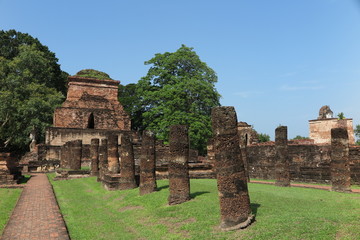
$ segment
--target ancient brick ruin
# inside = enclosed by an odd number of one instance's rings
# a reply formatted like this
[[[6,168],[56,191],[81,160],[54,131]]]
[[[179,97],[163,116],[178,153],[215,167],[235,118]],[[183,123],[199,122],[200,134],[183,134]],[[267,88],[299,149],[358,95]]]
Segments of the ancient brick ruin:
[[[61,147],[67,142],[74,140],[82,140],[83,145],[82,160],[82,165],[90,165],[90,151],[91,139],[97,138],[100,139],[107,139],[109,135],[116,135],[119,137],[123,131],[129,131],[131,127],[130,118],[128,114],[124,111],[122,106],[118,100],[118,89],[119,81],[111,80],[103,80],[73,76],[68,78],[68,88],[67,97],[62,106],[56,109],[54,115],[53,126],[47,129],[45,142],[46,154],[45,158],[48,160],[55,159],[61,159]]]
[[[109,137],[108,135],[108,140],[107,144],[108,148],[107,149],[108,167],[109,172],[112,173],[117,174],[115,173],[120,173],[119,157],[118,148],[118,136],[116,135],[110,135]]]
[[[354,145],[354,133],[352,127],[352,119],[346,119],[341,120],[332,117],[332,112],[328,106],[325,106],[320,109],[318,120],[309,120],[310,139],[289,140],[287,149],[288,153],[289,168],[290,174],[290,180],[299,182],[322,183],[331,183],[331,154],[332,150],[331,141],[331,129],[339,127],[345,128],[349,137],[349,164],[351,180],[351,184],[360,184],[360,146]],[[276,144],[273,142],[267,142],[265,143],[255,143],[251,144],[246,147],[246,162],[248,165],[249,174],[251,178],[266,179],[277,179],[276,175],[278,160],[276,152]],[[322,130],[316,130],[313,125],[317,125]],[[317,134],[318,138],[314,137],[313,133]],[[320,141],[322,143],[315,143]],[[331,122],[334,124],[329,124]]]
[[[233,230],[246,227],[252,222],[253,216],[251,212],[249,195],[247,185],[247,179],[240,151],[238,134],[236,113],[233,107],[217,107],[212,109],[212,123],[215,158],[215,164],[220,202],[221,223],[220,227],[224,230]]]
[[[170,155],[168,171],[169,177],[169,190],[170,194],[168,200],[169,205],[173,205],[182,203],[186,201],[190,200],[190,185],[188,164],[189,158],[189,146],[188,127],[184,125],[174,125],[170,127],[170,134],[169,138],[170,144]]]
[[[351,181],[349,159],[349,143],[347,129],[345,128],[335,128],[331,130],[331,161],[330,166],[331,174],[332,190],[340,192],[351,192]]]
[[[133,146],[129,135],[125,134],[124,133],[121,137],[120,160],[121,158],[120,167],[120,184],[119,188],[122,190],[125,189],[129,189],[136,188],[137,186],[135,178],[135,162],[134,157]]]
[[[11,153],[0,152],[0,185],[4,185],[15,184],[17,183],[17,181],[21,175],[21,172],[19,172],[18,167],[18,161],[16,157],[11,155]]]
[[[346,128],[348,132],[349,140],[349,144],[353,145],[355,142],[353,124],[353,120],[348,118],[342,119],[334,118],[331,110],[329,106],[323,106],[320,110],[318,119],[314,120],[309,120],[309,127],[310,133],[309,135],[310,139],[313,139],[315,144],[331,144],[331,128]]]
[[[68,78],[68,88],[66,101],[60,107],[55,110],[53,126],[59,128],[95,129],[129,130],[130,130],[130,118],[121,105],[118,100],[118,88],[119,82],[114,80],[102,80],[96,79],[73,76]]]
[[[276,128],[275,133],[275,149],[276,153],[275,174],[276,180],[275,185],[280,186],[286,187],[290,186],[290,170],[289,165],[288,146],[287,131],[287,127],[285,126],[280,126]]]
[[[99,143],[100,143],[99,139],[91,139],[90,153],[91,163],[91,176],[98,176],[99,172]]]
[[[153,132],[145,130],[142,136],[142,143],[140,161],[140,195],[148,194],[153,192],[157,190],[156,178],[155,171],[156,164],[155,151],[155,137]]]
[[[68,169],[77,170],[81,169],[82,146],[82,140],[74,140],[72,141],[66,142],[61,148],[61,160],[60,164],[62,168]]]

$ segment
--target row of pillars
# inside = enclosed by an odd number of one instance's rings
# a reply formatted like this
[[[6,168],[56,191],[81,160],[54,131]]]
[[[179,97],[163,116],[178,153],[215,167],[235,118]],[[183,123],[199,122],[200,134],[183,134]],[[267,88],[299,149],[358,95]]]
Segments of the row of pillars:
[[[237,119],[235,111],[233,107],[217,107],[212,110],[212,124],[214,139],[215,163],[215,169],[217,176],[217,183],[219,194],[221,218],[221,223],[220,227],[224,230],[232,230],[246,227],[253,221],[254,217],[251,210],[247,184],[247,177],[241,155],[240,147],[238,143],[237,126]],[[135,168],[133,150],[130,137],[124,134],[121,137],[120,157],[121,161],[119,164],[118,141],[117,135],[109,136],[107,140],[92,139],[90,148],[91,162],[91,174],[98,177],[98,181],[103,181],[106,177],[120,173],[120,185],[119,189],[129,189],[137,187],[135,180]],[[190,200],[190,186],[188,162],[189,160],[189,146],[188,127],[183,125],[175,125],[170,127],[170,133],[169,140],[170,144],[169,177],[169,191],[168,204],[171,205],[179,204]],[[155,139],[154,134],[150,131],[143,131],[140,161],[140,183],[139,185],[140,195],[148,194],[157,190],[155,170]],[[81,141],[73,141],[65,145],[62,154],[69,154],[61,159],[75,159],[74,157],[79,156],[79,159],[70,162],[62,161],[62,164],[67,165],[71,168],[75,167],[80,169],[81,147]],[[72,162],[76,162],[76,166]]]
[[[118,139],[117,135],[110,136],[99,146],[99,139],[92,139],[90,148],[91,166],[91,175],[98,176],[98,181],[104,181],[105,175],[120,174],[118,189],[122,190],[136,188],[137,186],[135,178],[135,165],[133,147],[131,139],[128,135],[124,134],[121,137],[120,152],[118,149]],[[190,186],[188,170],[189,149],[188,130],[186,126],[178,125],[170,127],[170,151],[171,157],[169,165],[169,187],[170,191],[169,200],[169,205],[179,204],[190,199]],[[152,131],[143,131],[140,161],[140,180],[139,189],[140,195],[148,194],[157,190],[156,177],[155,170],[156,166],[155,151],[155,137]],[[103,156],[104,161],[99,161],[102,155],[100,148],[107,149],[106,154],[106,161]],[[119,151],[121,161],[119,162]]]
[[[332,191],[345,192],[351,192],[351,176],[349,160],[349,142],[348,133],[346,128],[332,128],[331,131],[331,158],[330,167],[332,187]],[[278,186],[286,187],[290,186],[290,158],[288,154],[287,126],[281,126],[275,129],[275,145],[276,153],[275,176],[276,180],[275,184]]]

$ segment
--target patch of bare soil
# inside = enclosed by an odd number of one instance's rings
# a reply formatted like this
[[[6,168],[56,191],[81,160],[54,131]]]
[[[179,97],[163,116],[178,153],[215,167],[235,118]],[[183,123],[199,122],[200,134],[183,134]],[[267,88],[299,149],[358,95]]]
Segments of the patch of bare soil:
[[[183,225],[196,222],[196,220],[195,218],[191,218],[181,221],[178,219],[174,217],[168,217],[170,218],[165,218],[160,221],[159,223],[168,227],[170,233],[177,234],[181,235],[183,238],[190,238],[190,236],[187,230],[184,230],[180,229]]]
[[[126,206],[122,208],[117,211],[121,212],[133,210],[140,209],[145,209],[141,206]]]

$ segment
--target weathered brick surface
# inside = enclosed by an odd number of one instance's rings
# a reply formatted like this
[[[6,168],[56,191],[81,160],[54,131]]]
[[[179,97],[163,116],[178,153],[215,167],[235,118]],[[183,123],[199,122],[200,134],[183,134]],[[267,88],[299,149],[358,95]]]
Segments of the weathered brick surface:
[[[247,182],[244,166],[242,161],[237,130],[237,120],[236,113],[233,107],[217,107],[212,109],[212,126],[214,138],[215,164],[220,202],[221,223],[220,227],[224,230],[233,230],[246,227],[251,223],[253,216],[251,213],[250,200],[248,193]]]
[[[70,169],[77,170],[81,168],[82,145],[82,140],[74,140],[68,142],[62,146],[61,151],[61,158],[60,167],[62,168],[66,168]]]
[[[310,133],[309,137],[314,140],[315,144],[331,144],[331,129],[334,128],[340,128],[338,127],[346,128],[348,132],[349,140],[349,144],[355,144],[354,132],[353,125],[353,120],[351,119],[342,119],[340,120],[336,118],[331,118],[327,119],[309,120],[309,127]]]
[[[94,176],[98,176],[99,172],[99,139],[92,139],[91,142],[90,150],[91,164],[91,175]]]
[[[169,205],[173,205],[182,203],[186,201],[190,200],[190,193],[189,170],[188,166],[189,156],[189,143],[188,130],[187,126],[181,125],[174,125],[170,127],[170,134],[169,138],[170,142],[170,158],[168,170],[169,176],[169,190],[170,194],[168,200]]]
[[[19,177],[20,173],[18,172],[17,167],[18,162],[16,158],[12,157],[10,153],[0,152],[0,184],[16,184],[17,180],[16,182],[17,177]]]
[[[99,129],[130,130],[130,119],[127,113],[123,109],[117,98],[118,94],[118,86],[119,82],[114,80],[102,80],[78,77],[68,77],[68,87],[67,98],[60,108],[56,108],[54,116],[54,126],[64,128],[79,128],[83,129],[90,128]]]
[[[155,170],[156,159],[155,158],[155,142],[154,133],[145,129],[142,136],[142,143],[140,161],[140,184],[139,188],[140,192],[140,195],[148,194],[154,192],[157,188]]]
[[[129,135],[125,134],[124,133],[121,137],[120,158],[121,158],[120,167],[120,189],[130,189],[135,188],[137,187],[135,179],[135,165],[133,149],[132,143]]]
[[[285,187],[289,187],[290,185],[290,172],[289,163],[288,148],[287,131],[287,127],[285,126],[280,126],[276,128],[275,133],[275,147],[276,153],[275,174],[276,180],[275,185]]]
[[[350,183],[351,176],[350,176],[349,153],[349,148],[348,133],[346,128],[335,128],[331,130],[331,165],[330,163],[331,174],[332,190],[342,192],[350,192],[351,182]]]
[[[101,139],[101,143],[99,147],[99,174],[97,180],[97,181],[101,181],[102,180],[104,175],[108,170],[107,148],[108,148],[107,139]]]
[[[108,169],[110,173],[114,173],[115,174],[119,173],[119,168],[120,170],[119,163],[118,144],[118,136],[116,135],[109,135],[108,138],[108,147],[107,151],[108,165]]]
[[[46,240],[65,240],[70,239],[56,200],[51,186],[46,175],[44,174],[37,174],[32,176],[24,188],[15,208],[5,229],[1,238],[3,240],[23,240],[27,239]]]

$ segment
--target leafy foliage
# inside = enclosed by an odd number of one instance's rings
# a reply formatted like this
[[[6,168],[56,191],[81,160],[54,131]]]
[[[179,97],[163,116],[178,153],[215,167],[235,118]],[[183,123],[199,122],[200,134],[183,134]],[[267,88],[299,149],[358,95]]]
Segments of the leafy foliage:
[[[220,96],[214,87],[217,80],[217,75],[207,64],[201,61],[199,57],[193,49],[182,45],[177,51],[172,53],[168,52],[155,54],[155,57],[144,63],[147,65],[152,65],[146,76],[138,82],[137,93],[140,97],[141,107],[137,109],[143,111],[143,127],[155,131],[159,139],[167,141],[169,133],[169,126],[176,124],[189,125],[190,144],[192,148],[198,149],[200,153],[204,153],[208,139],[212,134],[210,116],[212,108],[220,105],[219,100]]]
[[[310,139],[307,137],[305,137],[298,135],[291,140],[297,140],[306,139]]]
[[[107,73],[92,69],[85,69],[80,71],[74,76],[83,77],[99,79],[103,80],[104,79],[111,79],[109,75]]]
[[[35,77],[37,82],[45,84],[47,87],[54,88],[59,91],[66,95],[66,82],[68,74],[60,69],[60,65],[56,62],[59,62],[54,53],[49,50],[47,46],[41,44],[39,40],[25,33],[18,32],[14,30],[5,31],[1,30],[0,33],[0,57],[11,61],[19,57],[24,60],[16,66],[20,69],[16,69],[21,73],[26,69]],[[45,61],[47,65],[35,65],[39,63],[38,58],[41,56]],[[24,47],[31,47],[33,51],[29,52],[24,51]],[[4,72],[1,72],[1,79],[3,76]],[[28,54],[28,56],[19,56]]]
[[[341,112],[337,115],[338,117],[338,119],[342,120],[340,119],[345,119],[344,113],[342,112]]]
[[[58,80],[64,78],[67,74],[61,71],[54,54],[48,51],[47,47],[40,44],[37,39],[33,39],[31,36],[11,30],[8,32],[0,31],[1,43],[10,44],[1,47],[0,68],[0,145],[4,145],[10,150],[16,150],[25,151],[29,142],[29,134],[34,127],[37,133],[37,141],[42,141],[45,134],[45,128],[51,124],[54,110],[56,106],[60,105],[63,100],[63,94],[59,91],[65,89],[65,86],[60,87]],[[14,41],[5,41],[9,36],[13,36]],[[58,69],[54,69],[55,64]],[[62,85],[66,82],[62,80]]]
[[[270,136],[268,134],[260,133],[258,135],[259,142],[266,142],[270,141]]]
[[[357,145],[360,145],[360,124],[356,125],[356,126],[354,130],[355,135],[358,139],[356,142]]]
[[[142,115],[145,111],[143,106],[142,105],[140,96],[137,93],[137,89],[138,85],[133,83],[126,85],[125,86],[120,84],[119,87],[119,100],[122,105],[127,113],[130,114],[131,118],[131,126],[133,130],[140,131],[144,130],[143,120],[143,116]]]

